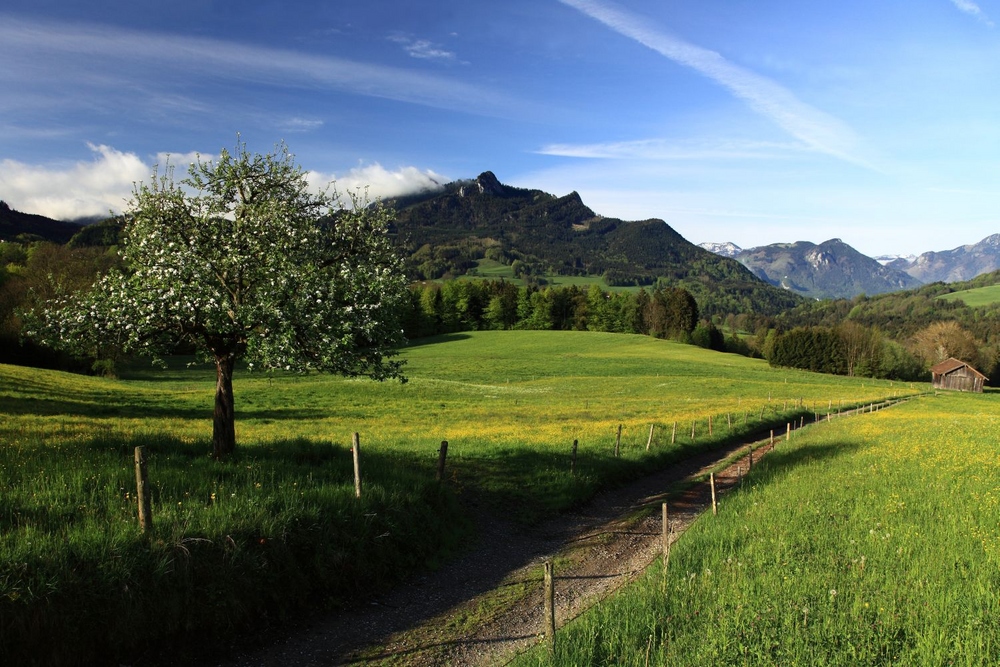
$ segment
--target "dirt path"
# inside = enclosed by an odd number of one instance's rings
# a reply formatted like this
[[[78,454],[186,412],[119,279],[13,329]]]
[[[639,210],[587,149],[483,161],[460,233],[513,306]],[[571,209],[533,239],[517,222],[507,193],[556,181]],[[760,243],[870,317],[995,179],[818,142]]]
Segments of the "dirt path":
[[[437,571],[412,580],[365,606],[306,621],[275,636],[259,637],[250,647],[245,639],[228,651],[227,658],[203,663],[229,667],[275,667],[289,665],[404,665],[421,667],[431,665],[502,665],[541,639],[542,613],[541,571],[544,560],[556,559],[557,627],[565,623],[642,572],[661,553],[661,504],[670,488],[687,480],[696,479],[743,453],[715,475],[719,495],[736,486],[749,465],[746,442],[701,454],[623,487],[602,493],[586,505],[529,529],[472,507],[481,540],[474,549]],[[669,507],[674,541],[711,503],[709,485],[703,481],[670,498]],[[754,460],[767,453],[772,447],[762,440],[754,445]],[[876,405],[843,412],[843,416],[875,410]],[[899,401],[893,400],[876,407],[885,407]]]
[[[748,448],[745,443],[695,456],[627,486],[602,493],[585,506],[530,528],[475,510],[480,538],[476,548],[432,573],[414,579],[359,608],[301,622],[277,636],[261,637],[250,646],[244,641],[230,649],[226,658],[204,663],[226,667],[304,665],[499,665],[540,640],[542,602],[540,579],[543,561],[556,557],[556,593],[557,625],[561,625],[642,572],[661,553],[661,504],[668,489],[678,483],[704,474]],[[708,484],[702,482],[669,502],[674,540],[711,504]],[[715,476],[720,494],[735,485],[748,464],[746,455]],[[754,449],[755,459],[771,448],[766,445]]]

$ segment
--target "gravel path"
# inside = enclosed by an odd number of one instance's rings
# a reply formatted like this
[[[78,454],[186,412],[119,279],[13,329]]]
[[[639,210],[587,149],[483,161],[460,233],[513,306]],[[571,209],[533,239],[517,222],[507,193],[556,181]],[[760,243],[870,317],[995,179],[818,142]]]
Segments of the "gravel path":
[[[671,485],[706,473],[748,447],[744,443],[696,456],[623,487],[603,493],[584,506],[529,529],[483,511],[476,511],[480,541],[474,549],[436,571],[414,579],[362,607],[300,622],[277,636],[267,636],[231,649],[225,659],[210,662],[221,667],[273,667],[289,665],[501,665],[541,639],[542,610],[541,573],[543,561],[556,558],[556,606],[558,627],[642,572],[662,550],[660,505]],[[669,506],[674,540],[711,504],[708,483],[702,483],[671,499]],[[719,494],[735,485],[748,464],[746,455],[715,475]],[[767,444],[755,449],[755,459],[770,449]]]

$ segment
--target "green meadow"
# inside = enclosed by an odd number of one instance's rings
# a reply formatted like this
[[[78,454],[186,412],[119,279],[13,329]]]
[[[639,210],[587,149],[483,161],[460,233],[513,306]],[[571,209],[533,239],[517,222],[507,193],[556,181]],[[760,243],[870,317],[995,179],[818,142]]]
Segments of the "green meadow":
[[[80,664],[97,658],[132,660],[159,646],[184,644],[281,622],[306,607],[332,607],[370,594],[422,568],[433,567],[474,539],[465,512],[470,500],[528,523],[590,497],[595,491],[663,466],[702,448],[846,406],[925,391],[926,387],[769,368],[765,362],[646,337],[585,332],[496,332],[458,334],[419,342],[403,351],[409,381],[384,383],[328,376],[236,373],[237,455],[222,464],[209,458],[215,370],[174,360],[166,370],[135,364],[114,380],[0,365],[0,658],[4,664]],[[136,520],[134,447],[147,447],[154,527],[144,536]],[[360,437],[362,496],[355,499],[351,443],[355,431]],[[444,484],[434,480],[441,441],[450,443]],[[569,474],[572,441],[580,443],[575,474]],[[620,457],[613,456],[617,428],[622,428]],[[655,434],[647,452],[650,424]]]
[[[930,394],[869,416],[827,422],[805,431],[758,463],[740,489],[722,499],[718,516],[703,515],[673,547],[666,570],[661,559],[640,580],[559,631],[554,656],[542,648],[522,657],[517,665],[992,665],[1000,661],[1000,500],[997,395]]]
[[[945,294],[939,297],[947,301],[961,301],[970,307],[979,307],[988,306],[1000,302],[1000,285],[992,285],[990,286],[976,288]]]
[[[515,277],[512,266],[489,259],[479,259],[473,272],[456,278],[460,280],[498,280],[502,279],[519,286],[524,286],[527,282],[522,278]],[[635,286],[608,286],[600,276],[573,276],[554,274],[547,274],[543,276],[546,286],[557,287],[563,287],[576,286],[587,289],[595,285],[606,291],[616,292],[625,291],[637,292],[640,288]]]

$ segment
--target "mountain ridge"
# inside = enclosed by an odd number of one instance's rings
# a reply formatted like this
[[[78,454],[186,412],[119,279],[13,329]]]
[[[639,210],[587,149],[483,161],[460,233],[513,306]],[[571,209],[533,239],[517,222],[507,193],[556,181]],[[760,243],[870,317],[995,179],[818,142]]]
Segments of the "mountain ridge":
[[[793,277],[791,289],[813,298],[853,297],[862,294],[872,295],[937,282],[962,282],[1000,269],[1000,234],[994,234],[975,244],[969,244],[945,251],[929,251],[918,256],[882,255],[873,259],[844,244],[854,258],[853,262],[841,256],[842,268],[853,276],[853,280],[837,283],[817,270],[810,273],[806,268],[808,263],[803,256],[798,263],[797,281]],[[727,257],[733,257],[773,284],[781,284],[788,275],[765,259],[768,254],[775,255],[792,248],[795,244],[779,243],[744,249],[730,242],[718,243],[699,243],[701,247]],[[830,239],[826,244],[836,241],[843,243],[840,239]],[[916,281],[912,283],[900,273]],[[808,242],[795,242],[803,244],[815,245]]]
[[[56,220],[41,215],[25,213],[13,209],[4,201],[0,199],[0,241],[16,241],[19,236],[26,235],[58,243],[66,243],[84,227],[81,223]]]
[[[974,244],[969,244],[943,251],[932,251],[923,253],[907,266],[906,272],[924,282],[959,282],[969,280],[985,273],[1000,269],[1000,234],[993,234]]]
[[[717,256],[689,242],[663,220],[654,218],[632,222],[595,214],[575,191],[563,196],[504,185],[488,170],[475,179],[456,181],[435,192],[427,192],[386,201],[397,213],[392,230],[410,258],[411,278],[425,280],[461,275],[474,269],[480,259],[492,259],[513,267],[516,276],[537,279],[546,274],[574,276],[601,276],[608,286],[629,286],[665,284],[683,287],[693,294],[707,315],[714,311],[747,312],[756,307],[775,312],[796,303],[796,297],[765,283],[736,261]]]
[[[885,266],[859,252],[836,237],[819,244],[803,241],[787,244],[773,244],[741,251],[735,258],[763,279],[808,298],[851,298],[860,294],[874,294],[909,289],[919,286],[922,282],[899,270]]]

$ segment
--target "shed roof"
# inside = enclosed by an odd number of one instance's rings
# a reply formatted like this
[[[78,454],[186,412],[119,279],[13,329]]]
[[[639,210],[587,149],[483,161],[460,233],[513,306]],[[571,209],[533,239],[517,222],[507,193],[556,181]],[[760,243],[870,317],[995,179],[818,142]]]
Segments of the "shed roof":
[[[931,367],[930,371],[936,375],[946,375],[964,367],[980,378],[989,379],[966,362],[954,358],[950,358]]]

